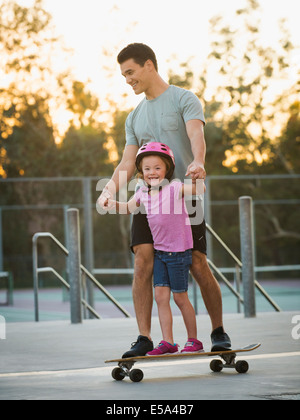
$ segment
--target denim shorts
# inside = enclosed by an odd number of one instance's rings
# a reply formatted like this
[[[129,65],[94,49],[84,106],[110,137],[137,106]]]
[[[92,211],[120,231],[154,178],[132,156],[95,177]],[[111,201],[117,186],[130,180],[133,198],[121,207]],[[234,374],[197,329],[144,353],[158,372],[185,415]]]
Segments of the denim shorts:
[[[154,259],[154,287],[160,286],[161,287],[169,287],[173,293],[182,293],[187,291],[188,287],[189,269],[192,263],[192,250],[190,249],[184,252],[167,252],[163,251],[155,250]]]

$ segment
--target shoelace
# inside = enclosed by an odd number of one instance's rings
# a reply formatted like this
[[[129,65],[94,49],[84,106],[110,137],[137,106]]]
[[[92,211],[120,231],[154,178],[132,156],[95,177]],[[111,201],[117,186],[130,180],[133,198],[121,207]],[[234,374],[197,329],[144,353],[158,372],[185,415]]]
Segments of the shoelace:
[[[227,340],[227,336],[226,333],[219,333],[221,334],[217,334],[215,337],[219,340],[224,340],[222,341]]]
[[[166,346],[165,345],[164,343],[159,343],[155,348],[157,349],[162,346]],[[177,344],[174,344],[174,348],[176,345]],[[177,345],[179,349],[179,347],[181,346]]]
[[[132,343],[131,344],[131,348],[132,348],[139,342],[137,341]]]

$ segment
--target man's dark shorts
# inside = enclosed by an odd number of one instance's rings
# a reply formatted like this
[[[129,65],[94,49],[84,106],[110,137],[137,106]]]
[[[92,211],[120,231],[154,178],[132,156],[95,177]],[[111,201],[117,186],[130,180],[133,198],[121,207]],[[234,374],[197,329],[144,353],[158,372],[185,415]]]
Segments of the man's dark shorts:
[[[147,219],[146,214],[138,213],[133,216],[133,220],[131,230],[131,247],[132,253],[134,246],[142,244],[153,244],[153,240],[152,236]],[[207,255],[206,232],[206,225],[204,220],[200,225],[191,225],[194,244],[193,250],[197,250],[206,255]]]

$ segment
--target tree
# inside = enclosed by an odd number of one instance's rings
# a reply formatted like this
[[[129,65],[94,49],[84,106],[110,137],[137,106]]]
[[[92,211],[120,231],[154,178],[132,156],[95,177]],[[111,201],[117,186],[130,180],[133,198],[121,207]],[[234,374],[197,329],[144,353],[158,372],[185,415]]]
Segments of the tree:
[[[286,124],[283,128],[280,137],[274,146],[276,155],[279,162],[278,165],[282,165],[290,173],[300,173],[299,151],[300,149],[300,102],[298,101],[290,105],[289,110],[290,114]]]
[[[105,147],[107,139],[107,135],[101,126],[97,127],[90,125],[83,125],[78,128],[71,125],[64,138],[59,148],[58,153],[59,165],[58,163],[57,174],[60,176],[104,176],[113,171],[113,167],[109,160],[108,150]]]
[[[248,172],[257,172],[267,169],[265,165],[277,155],[279,148],[274,147],[277,135],[273,128],[282,123],[282,119],[288,115],[286,89],[284,88],[275,95],[272,91],[275,82],[288,82],[292,65],[291,55],[294,50],[289,34],[284,21],[279,22],[279,30],[280,38],[276,49],[262,43],[260,32],[261,23],[259,6],[257,0],[248,0],[245,8],[236,11],[236,17],[228,25],[221,16],[216,16],[210,20],[211,28],[212,50],[205,64],[198,93],[201,98],[205,100],[205,112],[209,123],[213,122],[214,126],[212,133],[222,139],[223,145],[227,144],[223,161],[223,165],[235,173]],[[291,102],[299,92],[299,86],[289,86],[289,97]],[[282,160],[283,170],[289,171]],[[208,91],[213,91],[213,93],[208,95]]]
[[[180,75],[169,74],[171,83],[178,83],[188,89],[192,88],[204,106],[206,121],[205,134],[207,146],[206,168],[208,175],[235,174],[274,174],[299,173],[299,102],[295,100],[299,92],[299,80],[295,80],[296,70],[293,66],[292,54],[296,48],[291,44],[289,34],[284,21],[279,22],[278,43],[277,48],[262,44],[260,33],[260,11],[258,3],[254,0],[247,0],[247,7],[236,12],[236,17],[228,24],[220,15],[211,19],[211,52],[204,64],[199,79],[191,75],[189,64],[183,62]],[[270,203],[255,206],[257,251],[258,265],[296,263],[299,252],[299,225],[297,204],[286,205],[270,204],[274,199],[287,200],[297,198],[299,194],[298,180],[290,180],[287,189],[287,181],[269,180],[249,180],[236,183],[234,175],[231,181],[213,183],[211,192],[213,200],[237,202],[239,196],[249,194],[256,200],[270,200]],[[237,205],[213,206],[212,211],[213,226],[222,238],[228,238],[230,247],[239,255],[240,249]],[[215,262],[223,266],[227,264],[222,252],[214,252]],[[282,87],[276,94],[271,90],[275,84]]]
[[[98,98],[85,88],[85,85],[79,81],[73,81],[72,92],[65,91],[67,99],[67,106],[74,116],[70,122],[70,126],[58,148],[58,157],[59,163],[57,171],[60,176],[105,176],[114,169],[110,161],[109,154],[107,147],[108,136],[103,125],[97,121],[97,117],[100,112]]]
[[[117,154],[115,161],[117,163],[119,163],[122,157],[126,141],[125,134],[125,121],[131,110],[119,110],[116,106],[112,106],[112,109],[114,109],[112,116],[112,125],[109,132],[110,137],[113,139],[114,145],[114,149]]]
[[[42,6],[42,0],[35,0],[33,7],[23,7],[16,2],[11,0],[5,0],[0,7],[0,43],[2,47],[2,71],[16,75],[21,79],[34,70],[41,72],[49,71],[45,61],[45,56],[47,61],[49,54],[45,55],[41,54],[42,50],[51,49],[58,42],[58,38],[53,36],[51,25],[51,15],[44,10]]]
[[[78,81],[74,81],[72,88],[72,95],[67,98],[67,108],[73,113],[77,120],[78,121],[73,120],[73,124],[81,126],[85,124],[93,123],[95,113],[99,107],[99,102],[98,98],[94,96],[91,92],[86,92],[84,83]],[[67,91],[65,95],[68,95]]]
[[[7,137],[2,140],[2,150],[5,150],[5,159],[3,159],[2,165],[7,177],[12,177],[25,176],[30,177],[53,176],[53,168],[55,167],[56,153],[56,147],[53,135],[53,130],[49,113],[47,102],[38,96],[32,95],[24,95],[18,98],[18,105],[12,105],[4,114],[6,116],[14,115],[16,120],[11,133]]]
[[[46,136],[49,142],[49,149],[53,150],[53,138],[55,131],[51,117],[51,99],[55,101],[56,108],[64,98],[63,92],[67,81],[70,76],[55,73],[52,64],[52,57],[65,50],[60,39],[54,35],[51,20],[51,15],[42,8],[42,0],[35,0],[33,7],[24,7],[11,0],[6,0],[0,6],[0,37],[1,61],[0,78],[2,82],[0,86],[0,156],[2,164],[0,168],[0,176],[7,176],[4,166],[14,176],[37,174],[34,164],[26,164],[26,158],[21,161],[18,156],[20,152],[12,150],[17,147],[21,150],[27,151],[35,147],[36,157],[46,146]],[[40,177],[44,174],[46,169],[49,175],[50,166],[41,167]],[[37,140],[38,138],[44,143],[39,151],[40,144]],[[26,165],[26,170],[20,165],[23,161]],[[30,144],[25,143],[30,135]],[[16,163],[12,160],[16,158]]]
[[[220,16],[211,19],[212,35],[212,50],[205,67],[205,80],[201,79],[201,93],[205,99],[210,80],[209,76],[218,74],[218,85],[205,104],[205,110],[208,115],[208,124],[212,124],[206,135],[208,144],[219,144],[219,150],[224,151],[223,165],[234,173],[251,174],[268,174],[295,173],[299,167],[295,159],[299,133],[299,109],[296,104],[291,105],[299,93],[299,82],[293,83],[296,71],[293,67],[291,56],[295,48],[291,43],[284,21],[279,22],[279,39],[276,48],[262,43],[259,4],[254,0],[248,0],[246,8],[237,11],[233,23],[226,24]],[[258,264],[282,264],[288,260],[291,264],[296,260],[295,256],[299,249],[299,234],[293,233],[299,229],[296,207],[264,204],[256,207],[256,232]],[[239,185],[228,182],[214,188],[214,200],[236,200],[241,194],[250,193],[254,200],[288,199],[297,197],[297,185],[291,181],[288,188],[277,180],[264,182],[259,180],[243,182]],[[234,221],[232,212],[222,209],[222,218],[218,217],[220,209],[214,208],[214,226],[222,237],[238,238],[238,227]],[[208,161],[216,162],[214,151],[208,148]],[[275,84],[283,86],[275,93],[271,90]],[[231,239],[238,253],[239,249],[239,242]],[[280,124],[282,132],[279,137],[277,133]],[[289,80],[292,69],[293,77]],[[292,243],[293,252],[289,250]],[[286,128],[283,121],[287,121]]]

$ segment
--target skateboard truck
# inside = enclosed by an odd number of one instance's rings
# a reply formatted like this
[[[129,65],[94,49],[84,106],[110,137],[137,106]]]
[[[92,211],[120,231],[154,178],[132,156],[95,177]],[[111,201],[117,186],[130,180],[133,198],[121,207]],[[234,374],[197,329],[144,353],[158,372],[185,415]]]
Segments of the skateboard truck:
[[[224,354],[221,353],[219,356],[226,362],[224,363],[223,364],[222,360],[216,359],[212,360],[210,364],[210,369],[214,372],[220,372],[224,369],[222,368],[234,369],[239,373],[247,373],[248,369],[249,369],[249,365],[245,360],[235,361],[236,357],[236,353]]]
[[[112,374],[113,379],[117,380],[118,381],[122,380],[126,377],[130,378],[132,382],[139,382],[143,379],[144,375],[142,370],[138,369],[132,369],[135,363],[135,361],[123,361],[125,362],[120,361],[117,368],[113,369]]]
[[[129,374],[131,370],[134,365],[134,362],[119,362],[118,364],[121,370],[124,372],[125,376],[129,376]]]
[[[223,360],[227,363],[223,366],[229,368],[234,368],[235,366],[235,361],[236,355],[234,352],[233,354],[223,355]]]

